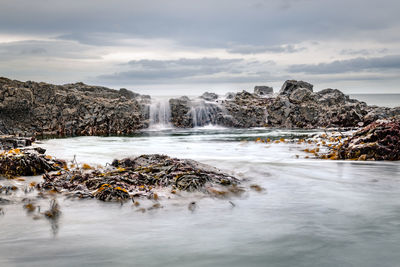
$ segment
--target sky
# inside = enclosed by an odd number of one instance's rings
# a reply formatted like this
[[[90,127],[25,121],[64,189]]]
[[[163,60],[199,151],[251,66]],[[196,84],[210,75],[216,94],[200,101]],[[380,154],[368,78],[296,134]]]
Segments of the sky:
[[[277,92],[285,80],[292,79],[308,81],[313,84],[316,91],[327,88],[337,88],[346,93],[400,93],[400,0],[236,0],[98,0],[0,0],[0,76],[25,81],[29,80],[63,84],[81,81],[90,84],[106,86],[117,89],[123,87],[141,93],[157,95],[200,94],[205,91],[223,92],[245,90],[251,91],[255,85],[270,85]]]

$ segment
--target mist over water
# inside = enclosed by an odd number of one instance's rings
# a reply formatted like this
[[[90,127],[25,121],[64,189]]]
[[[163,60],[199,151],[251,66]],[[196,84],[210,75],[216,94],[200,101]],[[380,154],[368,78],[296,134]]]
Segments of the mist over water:
[[[106,164],[117,158],[152,153],[162,153],[181,158],[191,158],[214,166],[241,178],[245,187],[256,183],[267,190],[259,192],[249,190],[242,198],[222,199],[209,198],[197,193],[171,197],[160,193],[161,209],[141,213],[130,203],[123,204],[105,203],[94,200],[68,200],[59,196],[59,203],[63,212],[55,235],[48,221],[31,219],[20,205],[7,205],[5,216],[0,217],[0,266],[74,266],[78,265],[101,266],[218,266],[397,266],[400,259],[398,248],[400,241],[400,200],[398,196],[400,188],[400,165],[396,162],[372,162],[330,161],[305,159],[301,146],[294,143],[269,145],[253,142],[258,137],[276,139],[283,138],[305,137],[319,132],[306,130],[254,129],[232,129],[210,126],[206,128],[186,130],[147,131],[131,137],[83,137],[46,140],[38,146],[46,148],[48,154],[70,160],[76,155],[77,162],[93,164]],[[154,203],[149,200],[140,200],[141,207],[148,208]],[[188,204],[196,200],[197,208],[194,212],[188,211]],[[43,207],[49,204],[43,200]]]

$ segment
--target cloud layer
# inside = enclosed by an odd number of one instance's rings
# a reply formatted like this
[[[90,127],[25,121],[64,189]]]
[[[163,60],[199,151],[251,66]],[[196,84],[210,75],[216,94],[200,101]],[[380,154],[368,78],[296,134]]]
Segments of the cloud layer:
[[[309,64],[303,64],[293,65],[288,68],[289,72],[294,73],[303,72],[301,73],[318,74],[332,74],[352,72],[372,71],[383,72],[389,70],[394,70],[400,73],[400,55],[390,55],[392,56],[376,57],[371,58],[359,57],[355,58],[346,60],[337,60],[329,63]]]
[[[348,80],[358,80],[365,90],[373,90],[376,85],[367,81],[385,77],[387,92],[397,92],[400,79],[398,74],[400,49],[400,20],[398,13],[400,2],[393,0],[352,1],[338,0],[209,0],[197,1],[175,0],[166,1],[160,0],[95,0],[50,1],[46,0],[2,0],[0,12],[0,75],[23,80],[40,80],[59,83],[80,81],[117,86],[121,84],[134,88],[138,86],[150,87],[152,83],[173,85],[185,83],[189,88],[199,83],[226,83],[230,90],[241,88],[243,84],[283,82],[284,78],[303,79],[323,84],[329,81],[334,86]]]

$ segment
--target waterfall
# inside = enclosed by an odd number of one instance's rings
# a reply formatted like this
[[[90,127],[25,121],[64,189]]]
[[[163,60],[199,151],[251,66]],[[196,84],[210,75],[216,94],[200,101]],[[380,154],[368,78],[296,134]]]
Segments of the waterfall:
[[[165,129],[172,128],[172,125],[170,121],[171,117],[171,112],[170,108],[169,99],[167,98],[163,98],[165,99],[152,99],[149,110],[149,128],[152,129]]]
[[[203,100],[196,100],[198,101],[193,101],[191,104],[190,114],[192,118],[193,123],[193,127],[200,127],[208,125],[215,125],[219,124],[224,113],[225,113],[223,108],[218,103],[205,101]]]

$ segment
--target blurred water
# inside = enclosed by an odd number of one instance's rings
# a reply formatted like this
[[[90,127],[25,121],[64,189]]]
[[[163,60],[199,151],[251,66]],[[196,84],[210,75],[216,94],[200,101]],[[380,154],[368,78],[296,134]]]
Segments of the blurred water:
[[[196,194],[186,194],[169,199],[161,198],[162,209],[140,213],[129,203],[122,205],[92,200],[67,200],[60,196],[59,202],[62,212],[57,235],[53,235],[49,222],[45,220],[32,220],[19,204],[3,206],[7,214],[0,216],[0,266],[238,266],[399,266],[400,230],[400,164],[396,162],[352,162],[305,159],[298,144],[275,144],[269,145],[253,142],[257,137],[284,138],[303,137],[317,132],[268,129],[228,129],[209,127],[208,129],[174,130],[159,132],[146,132],[130,137],[86,137],[46,140],[40,145],[48,150],[48,154],[71,160],[75,154],[78,161],[93,164],[105,164],[115,158],[151,153],[162,153],[182,158],[191,158],[214,166],[248,180],[244,185],[256,183],[267,189],[261,193],[250,191],[242,198],[224,199],[215,199]],[[191,201],[196,201],[198,206],[195,212],[190,212],[187,207]],[[140,205],[146,208],[151,206],[153,202],[143,200]],[[43,201],[45,207],[49,202]]]

